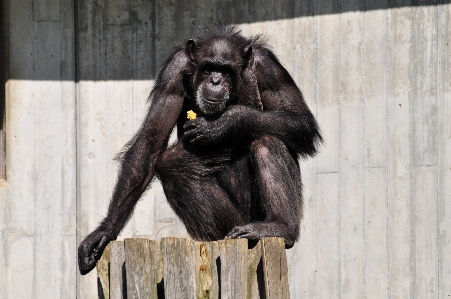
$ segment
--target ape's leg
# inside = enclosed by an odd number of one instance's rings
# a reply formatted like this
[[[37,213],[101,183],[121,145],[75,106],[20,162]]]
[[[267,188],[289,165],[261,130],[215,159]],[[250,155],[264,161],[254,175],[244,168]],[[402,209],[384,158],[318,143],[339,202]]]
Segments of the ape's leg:
[[[302,189],[300,173],[298,163],[290,153],[284,144],[278,139],[269,135],[265,135],[252,142],[250,153],[254,174],[258,188],[258,197],[264,210],[263,221],[255,221],[249,224],[235,227],[227,236],[229,238],[238,238],[259,239],[263,237],[284,237],[287,248],[293,246],[299,234],[299,228],[302,211]]]
[[[164,152],[157,162],[157,173],[162,183],[165,194],[170,205],[186,226],[188,232],[194,239],[207,241],[223,239],[230,230],[235,226],[244,224],[244,215],[231,200],[230,196],[219,184],[215,175],[230,163],[230,159],[227,155],[221,156],[217,154],[207,155],[197,155],[187,151],[183,146],[182,142],[179,142]]]

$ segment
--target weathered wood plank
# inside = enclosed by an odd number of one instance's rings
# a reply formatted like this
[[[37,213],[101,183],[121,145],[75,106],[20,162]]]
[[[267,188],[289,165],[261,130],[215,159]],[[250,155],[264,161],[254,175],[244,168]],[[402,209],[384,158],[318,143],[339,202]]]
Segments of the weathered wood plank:
[[[254,247],[248,250],[248,281],[247,298],[252,299],[257,299],[264,298],[264,278],[262,256],[262,246],[260,240]]]
[[[213,266],[215,266],[215,261],[212,257],[212,242],[194,242],[195,250],[195,260],[196,282],[196,298],[206,299],[209,298],[218,298],[217,287],[217,275],[213,275]]]
[[[411,245],[411,185],[410,172],[412,147],[411,142],[410,98],[409,92],[412,87],[409,74],[409,66],[412,62],[411,44],[412,34],[412,10],[408,8],[398,8],[389,10],[389,76],[388,108],[389,118],[389,197],[388,207],[390,211],[389,222],[389,246],[390,298],[412,298]],[[390,3],[390,7],[408,6],[411,1],[395,1]]]
[[[110,299],[122,299],[126,298],[126,288],[125,255],[125,241],[115,241],[110,243],[110,273],[110,279],[109,283],[110,287],[109,291]]]
[[[163,277],[162,264],[162,258],[160,252],[160,242],[155,240],[141,239],[133,238],[135,239],[125,239],[126,282],[127,288],[127,298],[133,299],[136,298],[143,298],[158,299],[158,285]]]
[[[280,238],[266,238],[261,240],[263,268],[265,280],[265,290],[266,298],[283,299],[289,299],[290,297],[288,279],[288,268],[285,250],[284,240]]]
[[[451,296],[451,200],[451,165],[451,87],[449,83],[451,80],[451,33],[450,29],[451,23],[451,4],[441,1],[438,11],[438,49],[439,53],[438,60],[438,83],[439,87],[438,92],[438,144],[439,148],[438,199],[438,241],[439,267],[438,271],[439,283],[439,298],[446,298]]]
[[[248,262],[247,249],[248,243],[247,239],[238,239],[236,240],[228,240],[218,241],[216,246],[213,249],[213,256],[219,256],[219,259],[216,259],[216,268],[217,274],[220,280],[219,291],[219,298],[237,298],[235,299],[246,298],[247,290],[248,268]]]
[[[111,244],[108,244],[103,253],[101,258],[97,261],[96,268],[98,279],[98,291],[101,295],[100,298],[109,299],[110,297],[110,260]]]
[[[194,242],[188,239],[166,238],[161,239],[161,250],[163,261],[165,298],[170,299],[192,299],[196,298],[196,288],[195,284],[196,280],[195,267],[195,249]]]

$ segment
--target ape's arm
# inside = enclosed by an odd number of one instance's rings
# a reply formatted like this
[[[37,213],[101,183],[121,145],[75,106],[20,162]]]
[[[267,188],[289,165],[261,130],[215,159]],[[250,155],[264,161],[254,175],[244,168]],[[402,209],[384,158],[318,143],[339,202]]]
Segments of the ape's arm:
[[[78,251],[78,258],[80,273],[84,275],[93,269],[109,241],[115,240],[131,215],[138,200],[145,190],[155,174],[155,163],[159,156],[166,148],[170,134],[182,110],[184,92],[182,80],[182,71],[186,62],[185,56],[175,55],[162,71],[156,81],[154,89],[151,94],[152,103],[141,128],[131,141],[126,145],[125,149],[118,157],[121,162],[121,166],[117,181],[109,207],[107,215],[100,225],[80,245]]]
[[[230,106],[220,117],[213,121],[208,121],[201,117],[185,125],[185,136],[194,142],[202,145],[218,143],[241,144],[254,140],[263,135],[273,135],[283,142],[292,152],[304,156],[316,154],[318,144],[323,142],[316,121],[306,104],[300,91],[289,74],[270,51],[264,48],[258,48],[253,50],[256,63],[255,74],[257,78],[258,88],[264,109],[260,110],[250,107],[239,105]]]

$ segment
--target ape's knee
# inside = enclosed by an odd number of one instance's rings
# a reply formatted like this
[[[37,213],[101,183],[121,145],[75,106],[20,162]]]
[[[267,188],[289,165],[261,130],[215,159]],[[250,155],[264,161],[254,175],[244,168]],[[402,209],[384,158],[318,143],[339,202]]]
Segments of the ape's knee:
[[[181,164],[181,157],[180,153],[177,149],[176,147],[172,147],[170,148],[169,148],[161,154],[161,156],[157,159],[156,163],[155,168],[157,172],[160,176],[164,175],[169,174],[178,168]]]
[[[262,158],[268,158],[273,155],[282,153],[287,151],[286,147],[282,141],[275,137],[270,135],[263,135],[251,142],[250,150],[251,156]]]

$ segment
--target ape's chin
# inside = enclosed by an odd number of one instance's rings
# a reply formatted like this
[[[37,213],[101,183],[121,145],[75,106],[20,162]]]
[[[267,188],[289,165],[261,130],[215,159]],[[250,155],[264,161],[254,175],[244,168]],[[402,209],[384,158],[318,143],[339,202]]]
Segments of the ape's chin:
[[[225,110],[227,106],[229,101],[229,97],[227,96],[224,100],[220,101],[216,101],[210,100],[204,98],[201,91],[198,91],[196,95],[196,104],[201,112],[206,115],[213,115],[221,112]]]

